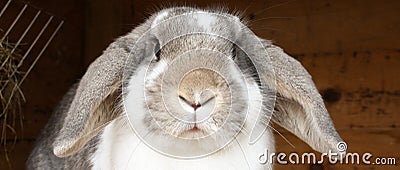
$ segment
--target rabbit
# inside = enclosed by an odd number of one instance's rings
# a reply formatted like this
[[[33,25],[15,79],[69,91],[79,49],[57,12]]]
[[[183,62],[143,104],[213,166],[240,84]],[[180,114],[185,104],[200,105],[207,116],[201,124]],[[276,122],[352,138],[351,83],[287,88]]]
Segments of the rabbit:
[[[27,169],[214,169],[272,169],[272,163],[266,164],[260,163],[260,154],[267,150],[274,153],[274,139],[269,119],[291,132],[319,152],[331,151],[343,155],[345,151],[336,145],[343,142],[336,130],[310,75],[300,63],[269,41],[258,37],[251,33],[243,19],[237,14],[231,14],[224,9],[202,9],[191,7],[173,7],[160,10],[151,16],[143,23],[124,36],[117,39],[90,65],[80,81],[72,87],[64,97],[39,136],[26,164]]]

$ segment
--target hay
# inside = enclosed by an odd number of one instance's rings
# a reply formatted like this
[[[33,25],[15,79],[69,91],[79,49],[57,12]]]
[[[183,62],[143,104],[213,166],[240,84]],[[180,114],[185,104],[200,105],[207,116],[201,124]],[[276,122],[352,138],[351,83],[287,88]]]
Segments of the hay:
[[[21,113],[21,105],[25,100],[22,92],[19,86],[19,82],[22,77],[24,73],[19,70],[18,65],[21,61],[22,57],[19,52],[12,43],[10,43],[6,40],[0,43],[0,97],[1,102],[0,109],[0,113],[1,139],[0,143],[3,147],[6,155],[7,162],[9,162],[8,153],[13,149],[17,139],[18,138],[16,128],[18,125],[23,129],[23,122],[22,124],[23,117]]]

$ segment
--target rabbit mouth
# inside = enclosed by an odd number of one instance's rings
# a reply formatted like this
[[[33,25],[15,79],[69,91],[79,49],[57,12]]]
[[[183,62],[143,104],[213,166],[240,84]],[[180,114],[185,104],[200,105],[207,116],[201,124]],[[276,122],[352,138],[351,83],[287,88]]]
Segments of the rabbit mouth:
[[[209,135],[210,134],[203,129],[197,125],[192,125],[194,126],[189,127],[181,132],[178,136],[179,138],[188,139],[196,139],[203,138]]]
[[[194,126],[194,127],[188,130],[188,132],[195,132],[202,131],[196,126]]]

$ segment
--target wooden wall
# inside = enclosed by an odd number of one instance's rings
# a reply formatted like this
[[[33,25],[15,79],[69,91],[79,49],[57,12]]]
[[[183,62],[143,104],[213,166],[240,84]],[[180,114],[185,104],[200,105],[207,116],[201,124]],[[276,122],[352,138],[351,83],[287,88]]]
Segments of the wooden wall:
[[[397,157],[397,166],[347,165],[331,165],[327,163],[320,165],[276,165],[276,169],[399,169],[400,159],[400,97],[400,1],[392,0],[380,1],[368,0],[358,1],[336,0],[302,0],[292,1],[282,0],[224,1],[216,2],[208,0],[204,1],[186,1],[186,4],[194,4],[201,7],[221,5],[240,10],[247,9],[246,16],[252,19],[251,27],[257,35],[272,40],[301,62],[311,74],[326,103],[328,109],[339,133],[349,146],[349,152],[369,152],[378,157]],[[101,52],[112,40],[128,31],[143,20],[155,8],[167,3],[160,0],[141,1],[137,0],[123,0],[115,1],[99,0],[95,1],[61,0],[56,1],[40,0],[32,3],[65,19],[65,24],[23,87],[27,100],[24,106],[24,128],[23,135],[9,154],[14,169],[22,169],[35,137],[46,122],[54,106],[72,83],[80,77],[89,63],[98,56]],[[312,151],[310,147],[282,128],[275,126],[277,130],[295,146],[295,149],[279,135],[276,135],[277,151],[286,153],[295,152],[299,153]],[[4,158],[4,153],[0,152],[0,169],[7,168]]]

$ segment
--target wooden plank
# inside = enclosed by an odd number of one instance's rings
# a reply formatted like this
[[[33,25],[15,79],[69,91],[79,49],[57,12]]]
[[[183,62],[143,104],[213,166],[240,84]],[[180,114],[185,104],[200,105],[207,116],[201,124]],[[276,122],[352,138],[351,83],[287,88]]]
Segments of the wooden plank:
[[[394,0],[383,3],[378,3],[372,0],[358,1],[348,1],[344,0],[332,1],[327,0],[319,1],[306,0],[290,1],[281,0],[268,3],[261,1],[256,1],[253,8],[249,8],[249,13],[255,12],[268,8],[266,11],[257,15],[253,15],[254,21],[259,20],[252,24],[256,33],[263,37],[273,40],[278,44],[285,47],[291,53],[307,53],[337,51],[367,50],[386,49],[398,49],[400,44],[400,40],[393,35],[397,35],[400,22],[397,17],[399,13],[398,9],[400,2]],[[275,4],[280,4],[284,4],[268,9]],[[282,19],[274,19],[275,16]]]
[[[12,146],[11,142],[6,146],[10,149],[8,152],[8,157],[10,161],[11,162],[7,162],[3,148],[0,149],[0,169],[11,169],[20,170],[25,169],[25,163],[31,150],[31,148],[34,142],[26,140],[21,140],[23,141],[19,141],[13,146]]]
[[[84,36],[85,40],[84,58],[85,68],[95,59],[102,54],[102,52],[114,39],[123,34],[127,33],[134,28],[133,19],[133,10],[132,9],[134,1],[126,0],[119,1],[97,0],[96,1],[86,0],[85,3],[85,32]]]
[[[400,79],[397,78],[400,73],[398,66],[400,65],[400,51],[376,52],[355,52],[350,53],[334,54],[313,54],[297,57],[309,71],[323,96],[337,128],[340,129],[347,129],[368,127],[385,128],[395,128],[400,126],[400,116],[398,106],[400,103]]]

